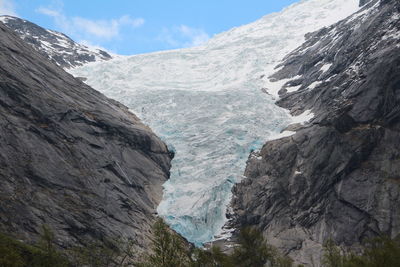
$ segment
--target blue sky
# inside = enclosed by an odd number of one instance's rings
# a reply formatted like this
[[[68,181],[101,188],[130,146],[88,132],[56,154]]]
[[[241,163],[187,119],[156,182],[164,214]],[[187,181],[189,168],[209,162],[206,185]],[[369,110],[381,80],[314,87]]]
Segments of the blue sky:
[[[193,0],[189,1],[178,0],[41,0],[0,0],[0,14],[12,14],[31,21],[43,27],[60,31],[67,34],[74,40],[91,45],[103,47],[115,53],[127,55],[137,54],[169,49],[173,49],[198,45],[203,43],[214,35],[232,28],[252,22],[267,14],[278,11],[299,0]]]

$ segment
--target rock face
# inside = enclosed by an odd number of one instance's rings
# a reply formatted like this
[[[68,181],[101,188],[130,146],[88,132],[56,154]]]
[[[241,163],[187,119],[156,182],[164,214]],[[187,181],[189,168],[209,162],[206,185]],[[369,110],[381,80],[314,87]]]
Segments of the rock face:
[[[359,5],[361,7],[365,5],[366,4],[372,0],[360,0]]]
[[[162,185],[169,177],[170,162],[172,157],[165,144],[147,127],[123,105],[106,97],[73,77],[38,53],[0,22],[0,203],[0,231],[11,234],[18,238],[28,241],[35,240],[42,225],[47,224],[54,231],[59,245],[68,246],[89,239],[103,240],[103,238],[121,236],[125,238],[131,238],[142,245],[146,242],[149,229],[154,219],[155,209],[161,199],[162,193]]]
[[[33,23],[16,17],[8,16],[0,16],[0,21],[16,33],[27,43],[37,50],[43,55],[58,65],[64,68],[69,68],[83,65],[83,64],[96,61],[108,60],[112,58],[108,53],[102,50],[90,48],[75,42],[63,33],[45,29]]]
[[[332,26],[308,35],[305,43],[286,57],[276,73],[269,79],[274,80],[289,79],[281,90],[278,105],[289,109],[294,116],[311,109],[315,116],[309,123],[300,127],[294,135],[281,139],[267,142],[260,152],[250,155],[245,173],[246,178],[234,188],[233,208],[235,215],[233,222],[236,227],[251,224],[262,229],[269,241],[291,256],[298,263],[319,265],[322,243],[330,237],[344,247],[356,246],[362,239],[382,233],[394,237],[400,233],[400,43],[400,1],[371,1],[356,14]]]

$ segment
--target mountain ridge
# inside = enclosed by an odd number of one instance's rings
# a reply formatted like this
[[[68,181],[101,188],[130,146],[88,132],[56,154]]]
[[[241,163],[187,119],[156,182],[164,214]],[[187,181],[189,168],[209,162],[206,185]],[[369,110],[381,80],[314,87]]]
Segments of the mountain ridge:
[[[109,60],[113,57],[105,51],[98,49],[93,49],[78,43],[74,41],[66,35],[56,31],[45,29],[29,21],[16,17],[6,15],[4,16],[0,16],[0,21],[4,23],[8,27],[14,31],[17,35],[47,58],[63,68],[71,68],[83,65],[90,62]]]
[[[140,248],[147,246],[157,207],[162,195],[162,185],[169,177],[170,162],[173,156],[164,143],[146,126],[122,104],[106,97],[64,71],[26,43],[7,27],[0,22],[0,141],[0,230],[26,242],[35,242],[39,237],[42,225],[46,225],[54,232],[57,245],[64,248],[92,242],[103,244],[109,239],[120,238],[135,240],[135,245]]]
[[[213,103],[219,106],[227,103],[219,102],[222,96],[235,104],[235,109],[242,108],[250,93],[234,91],[222,94],[231,81],[230,91],[236,85],[235,74],[241,78],[256,77],[252,82],[238,84],[259,90],[259,85],[265,83],[263,90],[277,96],[279,106],[289,110],[293,116],[304,115],[311,120],[288,126],[285,138],[267,142],[259,152],[253,152],[248,159],[244,180],[234,187],[233,210],[233,226],[237,229],[244,225],[254,225],[263,230],[268,240],[295,259],[297,263],[307,264],[320,263],[322,243],[329,237],[344,247],[354,247],[361,239],[383,233],[394,236],[399,232],[399,212],[396,206],[399,202],[398,179],[398,151],[399,130],[398,63],[398,4],[390,1],[359,1],[363,9],[341,22],[307,34],[303,44],[285,56],[272,75],[261,75],[259,67],[236,72],[232,71],[233,65],[254,60],[249,50],[256,50],[250,46],[243,50],[233,49],[226,55],[241,55],[236,58],[232,56],[228,64],[218,65],[221,58],[214,56],[213,66],[217,70],[210,75],[214,87],[198,83],[204,77],[194,75],[195,86],[201,91],[192,95],[191,88],[180,79],[184,72],[179,67],[179,51],[168,51],[157,54],[163,60],[163,64],[143,55],[124,58],[109,64],[115,64],[117,68],[83,67],[82,76],[89,77],[88,84],[106,84],[107,88],[99,88],[124,102],[128,106],[139,111],[140,117],[157,117],[162,115],[163,133],[168,137],[179,131],[170,125],[170,118],[184,120],[174,116],[173,110],[189,99],[208,100],[201,103],[190,102],[188,115],[204,112],[200,105],[208,102],[206,116],[194,117],[194,122],[200,122],[212,115]],[[211,198],[215,203],[201,199],[197,202],[216,212],[204,215],[196,213],[191,217],[179,214],[175,217],[166,215],[170,221],[182,219],[181,224],[185,227],[193,222],[203,227],[202,221],[211,222],[217,215],[223,202],[217,192]],[[212,143],[215,151],[220,140],[193,139],[205,130],[194,126],[194,134],[188,136],[193,144],[191,152],[194,157],[203,155],[218,160],[231,154],[225,153],[218,156],[198,148],[207,142]],[[226,132],[211,131],[226,138],[238,135],[238,147],[247,147],[243,133],[254,129],[249,126],[242,130],[243,121],[230,125]],[[175,209],[180,212],[186,209],[195,210],[189,203],[195,198],[198,184],[192,183],[185,202]],[[101,167],[114,174],[126,184],[131,183],[120,169],[119,163],[112,162]],[[229,115],[233,108],[228,105],[217,111],[226,117],[216,117],[216,126],[236,118]],[[121,73],[145,76],[145,84],[136,83],[135,79],[130,79],[127,86],[117,87],[124,84]],[[222,184],[213,183],[211,190],[227,190],[235,177],[231,174]],[[130,89],[136,86],[145,92],[140,92],[137,98],[144,96],[144,104],[128,98]],[[157,78],[161,81],[152,83],[156,72],[152,68],[146,69],[146,62],[155,63],[163,72]],[[185,59],[201,57],[201,48],[185,50]],[[65,116],[72,116],[74,121],[89,121],[93,127],[91,116],[72,113]],[[262,27],[255,23],[245,29],[256,38]],[[209,44],[212,48],[224,49],[227,43],[222,38]],[[262,104],[249,101],[248,106],[267,109],[267,99],[261,98],[266,101]],[[192,177],[197,172],[183,167],[174,174],[188,173]],[[162,94],[164,87],[174,88],[168,98]],[[203,62],[193,62],[202,70],[211,66]],[[241,38],[233,36],[228,41],[240,45]],[[187,120],[182,132],[189,132],[191,124]],[[171,196],[184,187],[169,188]],[[166,102],[171,104],[159,109],[153,106]],[[207,168],[209,177],[217,177],[211,168]],[[261,120],[281,113],[277,112],[265,115]],[[257,147],[257,141],[249,144],[249,150]],[[265,37],[257,39],[260,43],[270,41]],[[118,84],[110,77],[118,74]],[[165,163],[162,171],[169,176]],[[234,34],[244,28],[228,31]],[[273,125],[281,125],[276,117]],[[123,141],[130,142],[123,132]],[[220,90],[214,97],[212,89]],[[86,73],[97,75],[96,80]],[[247,159],[248,151],[241,151]],[[257,62],[270,63],[257,58]],[[177,86],[172,77],[178,78]],[[272,57],[271,61],[278,62],[277,58]],[[280,123],[288,117],[282,116]],[[92,148],[99,148],[94,142]],[[261,123],[257,118],[254,123]]]
[[[279,92],[280,98],[276,104],[297,115],[309,109],[315,116],[309,123],[290,127],[295,131],[291,136],[267,142],[259,152],[255,152],[249,157],[245,173],[246,178],[234,187],[233,205],[235,228],[249,224],[259,227],[270,241],[288,254],[300,264],[320,264],[323,242],[330,238],[343,247],[353,247],[366,238],[382,234],[394,237],[400,234],[400,193],[398,172],[399,160],[398,149],[400,137],[399,127],[400,71],[400,47],[398,43],[400,28],[399,19],[400,5],[398,1],[370,1],[358,12],[341,22],[308,35],[306,42],[284,58],[274,74],[268,78],[273,82],[284,81]]]

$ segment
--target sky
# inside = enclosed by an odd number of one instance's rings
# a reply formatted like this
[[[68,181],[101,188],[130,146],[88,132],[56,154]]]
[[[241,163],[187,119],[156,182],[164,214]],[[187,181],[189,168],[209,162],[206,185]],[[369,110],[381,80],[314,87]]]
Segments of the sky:
[[[280,11],[285,7],[300,0],[170,0],[35,0],[0,0],[0,15],[13,15],[30,21],[46,28],[63,32],[76,41],[87,45],[100,47],[117,54],[129,55],[201,45],[214,35],[223,32],[232,28],[253,22],[270,13]]]

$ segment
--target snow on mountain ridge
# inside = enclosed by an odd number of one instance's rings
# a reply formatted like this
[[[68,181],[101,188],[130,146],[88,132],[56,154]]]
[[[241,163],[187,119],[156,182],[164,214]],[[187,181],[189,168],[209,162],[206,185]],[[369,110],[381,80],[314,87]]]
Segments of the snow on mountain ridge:
[[[112,57],[106,52],[99,49],[93,49],[87,46],[75,42],[64,34],[56,31],[45,29],[37,25],[26,20],[11,16],[0,16],[0,21],[19,35],[22,39],[48,58],[58,65],[64,68],[69,68],[79,66],[89,62],[109,60]]]
[[[164,186],[164,198],[158,209],[159,214],[176,230],[192,242],[199,244],[209,241],[222,233],[222,228],[226,221],[225,213],[231,198],[231,188],[234,183],[241,180],[247,158],[251,150],[259,149],[262,143],[276,135],[289,124],[295,120],[287,112],[274,104],[275,99],[263,93],[260,89],[272,93],[276,85],[268,79],[274,68],[286,54],[302,43],[306,33],[331,24],[350,15],[358,9],[358,1],[340,0],[304,0],[278,13],[270,14],[255,22],[217,35],[204,45],[199,47],[117,58],[109,61],[90,64],[70,71],[75,75],[87,77],[89,84],[107,95],[120,101],[127,105],[176,151],[170,180]],[[302,118],[311,119],[308,115]]]

